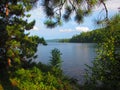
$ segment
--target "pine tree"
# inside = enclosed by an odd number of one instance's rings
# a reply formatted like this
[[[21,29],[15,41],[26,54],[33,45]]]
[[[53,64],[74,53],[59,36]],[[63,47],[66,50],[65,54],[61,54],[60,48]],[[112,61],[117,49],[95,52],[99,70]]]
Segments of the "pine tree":
[[[105,2],[107,0],[41,0],[43,1],[43,5],[46,16],[47,14],[48,19],[45,23],[47,26],[48,27],[52,28],[58,25],[61,25],[63,20],[65,21],[69,21],[70,20],[72,15],[75,15],[74,18],[75,21],[80,24],[81,22],[82,24],[84,20],[84,16],[85,17],[91,14],[93,9],[94,9],[96,5],[101,5],[99,4],[103,5],[106,13],[106,17],[104,18],[105,22],[108,18],[108,12]]]
[[[23,61],[24,62],[26,59],[30,59],[35,56],[34,55],[37,50],[37,46],[41,41],[39,37],[29,37],[29,34],[25,34],[24,31],[32,29],[35,23],[35,20],[31,21],[33,22],[28,22],[27,19],[22,19],[24,18],[28,18],[31,16],[24,13],[27,12],[32,9],[35,5],[37,1],[38,0],[1,0],[0,3],[0,69],[4,69],[10,67],[17,68],[21,66]]]

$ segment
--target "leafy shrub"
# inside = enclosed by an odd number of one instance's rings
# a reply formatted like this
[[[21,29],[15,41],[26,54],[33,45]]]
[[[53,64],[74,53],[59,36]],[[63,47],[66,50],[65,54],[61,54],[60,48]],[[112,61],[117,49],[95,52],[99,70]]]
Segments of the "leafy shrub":
[[[46,90],[78,90],[76,86],[73,83],[71,83],[70,79],[66,78],[62,73],[61,64],[61,59],[60,55],[61,55],[60,51],[57,49],[55,49],[51,51],[52,56],[50,61],[50,65],[46,65],[41,63],[29,63],[28,68],[20,68],[16,71],[12,73],[11,79],[10,79],[12,86],[18,87],[19,88],[15,90],[20,90]],[[76,89],[74,88],[76,87]]]

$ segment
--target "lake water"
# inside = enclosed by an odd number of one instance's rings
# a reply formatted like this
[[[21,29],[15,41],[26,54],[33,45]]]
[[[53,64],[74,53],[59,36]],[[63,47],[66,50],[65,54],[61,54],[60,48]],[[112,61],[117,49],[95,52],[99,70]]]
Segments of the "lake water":
[[[83,81],[83,77],[85,73],[85,69],[84,71],[85,67],[86,69],[85,64],[91,65],[91,61],[93,61],[95,57],[96,53],[95,55],[95,44],[91,43],[59,43],[51,42],[50,44],[49,42],[47,46],[40,45],[39,44],[37,53],[38,55],[37,62],[39,62],[39,61],[46,64],[49,63],[50,58],[51,56],[50,52],[55,48],[59,49],[62,54],[62,57],[61,55],[63,63],[62,64],[62,68],[65,74],[78,80],[80,81],[78,82],[82,82]]]

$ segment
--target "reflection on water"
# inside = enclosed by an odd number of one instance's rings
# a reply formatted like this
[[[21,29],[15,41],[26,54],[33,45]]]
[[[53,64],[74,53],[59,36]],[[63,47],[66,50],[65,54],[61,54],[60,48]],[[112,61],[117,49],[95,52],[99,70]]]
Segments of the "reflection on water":
[[[79,80],[83,80],[80,78],[83,77],[84,73],[85,65],[83,64],[87,64],[90,65],[92,60],[95,58],[95,44],[91,43],[48,43],[48,45],[46,46],[39,45],[37,53],[38,55],[37,61],[39,61],[47,64],[48,62],[49,64],[50,54],[51,50],[55,48],[59,49],[61,51],[62,55],[63,65],[62,63],[62,68],[65,74],[75,78]]]

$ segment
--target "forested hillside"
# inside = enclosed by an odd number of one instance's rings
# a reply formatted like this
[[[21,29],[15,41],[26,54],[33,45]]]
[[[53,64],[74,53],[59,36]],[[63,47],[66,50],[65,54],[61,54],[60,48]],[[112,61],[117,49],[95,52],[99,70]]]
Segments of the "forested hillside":
[[[82,32],[81,34],[73,36],[69,41],[70,42],[75,42],[88,43],[95,43],[102,42],[105,37],[106,37],[106,34],[109,34],[111,32],[111,28],[110,30],[108,26],[107,29],[101,28],[102,29],[97,29],[92,31],[86,32]],[[112,33],[114,33],[116,38],[116,42],[120,42],[120,26],[117,26],[117,29],[114,29],[114,32]]]

